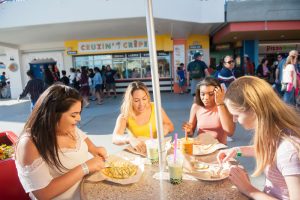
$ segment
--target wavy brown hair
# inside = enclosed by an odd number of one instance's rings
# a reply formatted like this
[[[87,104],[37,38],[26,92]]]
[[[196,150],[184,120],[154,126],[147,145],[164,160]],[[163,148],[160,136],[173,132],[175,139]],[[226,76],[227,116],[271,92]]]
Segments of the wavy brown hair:
[[[56,128],[57,124],[61,118],[62,114],[68,111],[75,103],[80,102],[82,103],[82,98],[76,89],[64,85],[56,84],[47,89],[39,98],[27,122],[26,123],[22,135],[26,132],[30,134],[30,136],[40,155],[45,162],[49,165],[55,166],[58,169],[64,168],[61,163],[59,159],[58,152],[58,146],[56,134]]]
[[[291,138],[292,135],[300,139],[300,126],[299,122],[300,120],[299,116],[294,109],[283,102],[274,91],[272,87],[265,81],[259,78],[251,76],[244,76],[231,83],[225,95],[225,102],[230,105],[235,109],[241,112],[245,112],[249,111],[254,112],[257,118],[257,122],[253,139],[256,158],[256,169],[252,176],[259,176],[267,166],[273,164],[276,159],[276,152],[278,146],[282,140],[286,140],[292,143],[296,148],[298,152],[298,156],[300,157],[300,144]]]

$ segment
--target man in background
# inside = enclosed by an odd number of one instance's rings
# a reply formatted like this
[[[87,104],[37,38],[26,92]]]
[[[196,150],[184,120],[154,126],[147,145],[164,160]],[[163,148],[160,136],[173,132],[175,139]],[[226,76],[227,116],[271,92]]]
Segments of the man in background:
[[[43,80],[37,79],[34,76],[33,72],[30,70],[27,71],[27,76],[28,76],[30,80],[27,83],[24,90],[23,91],[20,95],[18,99],[18,100],[25,97],[28,93],[30,95],[31,105],[31,111],[33,110],[34,106],[37,101],[39,97],[43,92],[45,88],[45,85]]]
[[[205,76],[210,76],[209,71],[208,73],[208,68],[205,62],[203,60],[202,62],[203,54],[199,52],[198,52],[194,54],[194,61],[190,62],[188,65],[187,72],[188,70],[187,77],[188,82],[191,78],[191,93],[194,97],[195,95],[196,87],[199,82],[201,79],[207,77]]]

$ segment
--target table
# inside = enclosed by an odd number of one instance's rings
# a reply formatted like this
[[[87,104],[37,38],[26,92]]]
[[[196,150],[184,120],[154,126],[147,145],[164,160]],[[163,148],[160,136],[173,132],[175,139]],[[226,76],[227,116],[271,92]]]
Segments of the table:
[[[172,185],[168,180],[157,180],[152,177],[159,170],[158,166],[145,165],[145,169],[142,177],[138,183],[127,185],[120,185],[105,181],[94,183],[87,182],[84,178],[81,185],[81,191],[82,199],[87,200],[105,199],[112,200],[120,199],[125,200],[129,200],[136,199],[141,200],[158,199],[162,200],[166,199],[179,200],[189,199],[222,200],[228,199],[233,200],[238,200],[249,199],[237,190],[230,181],[229,179],[211,182],[198,180],[199,181],[190,181],[184,180],[180,185]],[[215,153],[206,156],[196,157],[205,162],[215,162],[216,153]],[[133,154],[122,151],[118,156],[133,156]]]

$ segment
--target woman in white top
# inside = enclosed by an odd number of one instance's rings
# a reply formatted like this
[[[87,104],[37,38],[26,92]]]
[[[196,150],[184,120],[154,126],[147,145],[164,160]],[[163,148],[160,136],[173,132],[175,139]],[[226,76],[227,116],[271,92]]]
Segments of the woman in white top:
[[[100,170],[104,167],[104,161],[106,157],[106,150],[102,147],[96,147],[84,133],[80,130],[76,126],[79,121],[82,108],[82,98],[76,89],[62,85],[53,85],[46,90],[39,98],[34,109],[25,125],[23,132],[16,147],[16,164],[19,178],[26,192],[30,192],[31,199],[80,199],[80,193],[79,186],[80,182],[85,175]],[[89,160],[88,156],[89,151],[94,157]]]
[[[287,104],[295,105],[295,90],[297,87],[297,76],[295,68],[295,65],[297,61],[297,55],[289,55],[287,58],[286,62],[284,65],[283,69],[282,84],[285,84],[287,89],[284,92],[283,98],[284,102],[289,103]],[[290,91],[288,90],[289,86],[289,84],[293,86],[291,90]]]

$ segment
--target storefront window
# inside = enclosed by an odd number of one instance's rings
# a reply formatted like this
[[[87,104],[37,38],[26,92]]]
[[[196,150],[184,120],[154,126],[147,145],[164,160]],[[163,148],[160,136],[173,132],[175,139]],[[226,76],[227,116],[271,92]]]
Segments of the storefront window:
[[[151,78],[151,71],[149,53],[147,52],[140,53],[134,53],[105,55],[85,56],[80,56],[74,57],[75,68],[79,68],[82,66],[87,66],[90,68],[98,67],[101,69],[103,65],[110,65],[112,69],[117,71],[117,79],[130,79],[147,78]],[[158,71],[160,77],[171,77],[170,58],[170,54],[167,52],[158,52],[157,56],[158,60]]]

